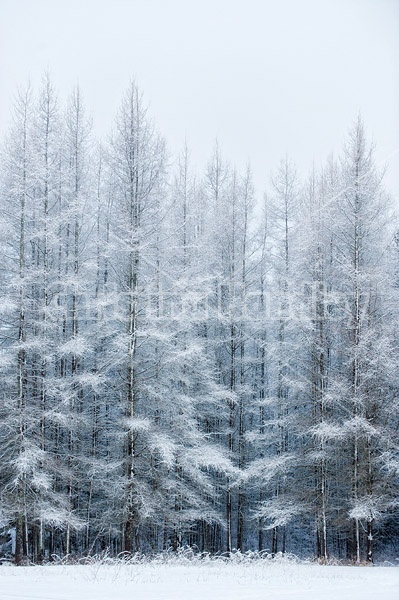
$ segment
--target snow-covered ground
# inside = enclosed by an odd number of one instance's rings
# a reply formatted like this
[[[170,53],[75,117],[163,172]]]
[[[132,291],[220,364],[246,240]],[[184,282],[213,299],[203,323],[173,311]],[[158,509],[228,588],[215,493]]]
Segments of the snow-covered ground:
[[[298,564],[287,561],[278,562],[259,560],[245,563],[225,563],[221,561],[181,562],[108,565],[97,563],[92,565],[27,567],[0,566],[0,599],[5,600],[197,600],[366,600],[399,600],[399,567],[369,567],[323,566],[312,564]]]

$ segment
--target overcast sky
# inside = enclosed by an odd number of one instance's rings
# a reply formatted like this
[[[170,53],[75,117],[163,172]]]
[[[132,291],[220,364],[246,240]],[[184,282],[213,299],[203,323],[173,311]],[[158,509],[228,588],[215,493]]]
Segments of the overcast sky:
[[[49,70],[62,98],[66,98],[76,82],[80,84],[88,108],[93,114],[96,132],[102,136],[110,129],[123,92],[131,78],[135,79],[145,96],[159,129],[167,139],[171,152],[179,152],[186,137],[194,162],[203,170],[217,137],[224,156],[241,169],[250,161],[259,197],[269,180],[270,172],[287,153],[296,163],[299,172],[305,175],[314,163],[319,166],[331,152],[339,153],[347,130],[361,111],[370,137],[376,142],[378,162],[388,164],[386,186],[399,198],[399,0],[0,0],[0,133],[5,130],[13,95],[17,86],[24,86],[29,79],[37,88],[44,70]]]

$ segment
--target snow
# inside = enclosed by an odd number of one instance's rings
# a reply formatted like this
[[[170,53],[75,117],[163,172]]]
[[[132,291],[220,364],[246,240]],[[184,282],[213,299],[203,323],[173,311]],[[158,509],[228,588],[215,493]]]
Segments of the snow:
[[[2,600],[130,600],[203,600],[215,598],[219,600],[338,600],[399,600],[399,567],[382,566],[378,567],[325,566],[313,564],[299,564],[286,561],[258,560],[242,563],[204,560],[191,562],[150,562],[135,564],[98,564],[71,566],[67,565],[24,567],[0,566],[0,587]]]

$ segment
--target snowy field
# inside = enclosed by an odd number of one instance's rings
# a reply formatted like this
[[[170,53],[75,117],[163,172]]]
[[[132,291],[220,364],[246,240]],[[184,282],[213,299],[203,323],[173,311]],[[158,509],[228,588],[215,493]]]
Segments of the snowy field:
[[[26,567],[0,566],[0,599],[5,600],[197,600],[338,600],[399,600],[399,567],[369,567],[323,566],[312,564],[298,564],[287,561],[276,562],[259,560],[240,564],[215,561],[184,563],[180,562],[108,565],[100,564],[73,566],[61,566]]]

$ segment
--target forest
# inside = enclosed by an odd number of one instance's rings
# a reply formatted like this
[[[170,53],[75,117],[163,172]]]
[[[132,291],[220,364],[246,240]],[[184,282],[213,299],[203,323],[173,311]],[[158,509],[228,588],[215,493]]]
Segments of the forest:
[[[250,167],[241,173],[230,165],[216,142],[204,173],[197,173],[187,146],[173,158],[147,110],[145,98],[134,82],[127,87],[109,137],[98,142],[80,90],[76,88],[62,104],[48,74],[36,91],[29,86],[17,92],[9,131],[0,144],[0,376],[0,550],[13,554],[16,564],[39,563],[56,555],[77,558],[102,552],[150,554],[187,547],[211,554],[252,551],[295,554],[325,562],[333,558],[356,564],[381,560],[399,553],[399,226],[361,117],[349,127],[343,151],[303,178],[287,156],[271,168],[270,190],[255,192]]]

